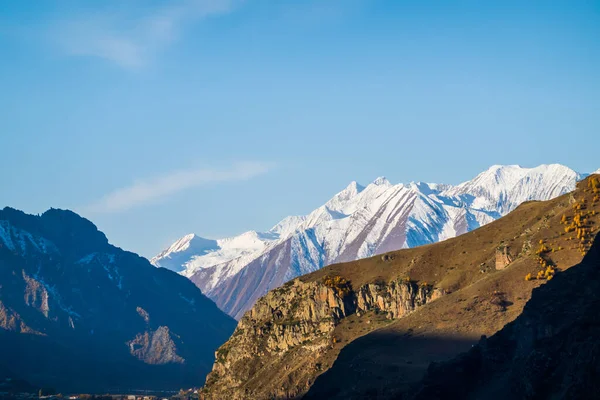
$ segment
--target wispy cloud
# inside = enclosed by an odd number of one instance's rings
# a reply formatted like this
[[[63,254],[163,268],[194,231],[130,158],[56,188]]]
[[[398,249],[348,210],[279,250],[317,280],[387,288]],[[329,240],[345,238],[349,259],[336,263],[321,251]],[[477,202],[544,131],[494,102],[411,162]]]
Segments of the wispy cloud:
[[[136,182],[129,186],[118,189],[108,194],[84,208],[84,212],[95,213],[115,213],[125,211],[144,204],[160,201],[179,192],[206,184],[213,183],[236,181],[244,181],[265,173],[271,168],[270,164],[255,162],[237,163],[229,169],[200,169],[178,170],[149,180]]]
[[[115,63],[124,68],[136,69],[145,65],[159,52],[177,40],[185,26],[214,15],[230,13],[242,0],[174,0],[160,8],[144,6],[126,9],[120,7],[118,11],[78,15],[62,22],[53,30],[60,46],[69,54],[74,55],[97,57]]]

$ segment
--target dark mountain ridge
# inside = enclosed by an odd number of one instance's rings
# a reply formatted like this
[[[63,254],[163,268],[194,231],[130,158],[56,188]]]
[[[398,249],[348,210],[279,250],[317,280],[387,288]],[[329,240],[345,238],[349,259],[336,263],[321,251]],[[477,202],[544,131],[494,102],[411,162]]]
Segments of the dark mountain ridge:
[[[187,279],[168,270],[154,267],[144,258],[111,245],[104,234],[89,221],[70,211],[51,209],[37,217],[11,208],[0,209],[0,354],[0,371],[40,386],[51,386],[62,391],[100,391],[141,388],[148,389],[177,389],[198,384],[209,371],[214,358],[214,351],[233,332],[235,321],[223,313]]]

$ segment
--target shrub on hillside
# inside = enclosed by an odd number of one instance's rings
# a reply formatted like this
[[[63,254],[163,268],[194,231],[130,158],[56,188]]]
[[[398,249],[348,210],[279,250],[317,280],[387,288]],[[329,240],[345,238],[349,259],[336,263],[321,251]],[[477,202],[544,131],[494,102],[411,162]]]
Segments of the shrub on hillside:
[[[323,278],[323,284],[328,287],[334,289],[337,295],[342,298],[349,294],[352,290],[350,282],[344,278],[338,275],[333,276],[327,276]]]

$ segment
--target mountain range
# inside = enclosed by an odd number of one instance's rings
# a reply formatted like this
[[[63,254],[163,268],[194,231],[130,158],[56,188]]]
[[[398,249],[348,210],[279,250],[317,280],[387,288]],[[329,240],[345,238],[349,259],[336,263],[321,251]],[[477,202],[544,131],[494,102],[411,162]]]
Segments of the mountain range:
[[[308,215],[286,217],[267,232],[250,231],[235,237],[215,240],[203,238],[194,234],[186,235],[151,260],[153,265],[173,270],[189,278],[226,313],[238,319],[263,295],[293,278],[318,270],[326,265],[368,257],[394,250],[438,242],[466,233],[493,221],[515,209],[521,203],[532,200],[548,200],[573,190],[577,182],[586,176],[558,163],[530,168],[494,165],[471,180],[457,185],[427,183],[391,184],[386,178],[378,178],[367,186],[352,182],[343,190]]]
[[[220,310],[187,279],[171,271],[154,267],[144,258],[111,245],[104,234],[89,221],[70,211],[51,209],[39,216],[30,215],[8,207],[0,210],[0,355],[0,382],[7,378],[24,380],[38,387],[52,387],[59,391],[120,392],[136,389],[171,390],[197,385],[210,370],[216,348],[228,338],[235,326],[235,321]]]
[[[598,398],[598,291],[599,283],[600,175],[593,175],[577,183],[575,190],[550,200],[524,202],[508,214],[476,230],[433,244],[398,250],[359,260],[333,264],[290,281],[262,296],[242,318],[232,336],[217,352],[215,364],[202,390],[205,399],[412,399],[486,399],[490,398],[541,399],[557,398],[588,399]]]

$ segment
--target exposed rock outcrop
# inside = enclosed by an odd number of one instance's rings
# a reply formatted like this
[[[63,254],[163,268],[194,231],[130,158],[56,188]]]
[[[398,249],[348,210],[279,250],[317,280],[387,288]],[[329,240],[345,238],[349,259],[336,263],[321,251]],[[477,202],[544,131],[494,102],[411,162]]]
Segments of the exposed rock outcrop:
[[[177,354],[177,347],[172,337],[168,327],[164,326],[160,326],[154,331],[147,331],[141,334],[137,334],[135,338],[127,343],[132,355],[148,364],[155,365],[159,365],[171,363],[184,363],[185,360]]]
[[[9,331],[20,331],[20,328],[23,323],[19,315],[13,311],[9,309],[0,301],[0,328]]]
[[[426,284],[427,283],[418,285],[408,280],[397,280],[386,284],[382,282],[368,284],[360,287],[356,294],[357,300],[357,309],[363,311],[376,310],[386,312],[388,318],[393,319],[399,318],[413,311],[418,307],[441,296],[443,292]]]
[[[136,309],[137,312],[144,321],[145,322],[148,324],[150,320],[150,316],[149,316],[148,312],[141,307],[138,306]]]
[[[496,250],[495,261],[495,266],[496,270],[502,270],[508,266],[513,260],[513,257],[510,255],[508,246],[502,245]]]
[[[382,313],[389,319],[400,318],[440,296],[444,293],[430,285],[417,283],[403,279],[386,282],[369,283],[354,290],[349,282],[339,277],[328,277],[316,282],[303,282],[298,279],[270,292],[258,301],[252,309],[242,318],[230,340],[217,351],[217,360],[203,390],[204,399],[232,399],[290,397],[304,393],[321,370],[321,360],[336,341],[335,328],[344,319],[352,315],[360,316],[368,312]]]
[[[23,270],[22,272],[23,278],[26,284],[24,299],[27,305],[36,309],[42,313],[48,319],[49,305],[48,301],[49,297],[47,290],[42,283],[35,279],[27,275],[27,273]]]

